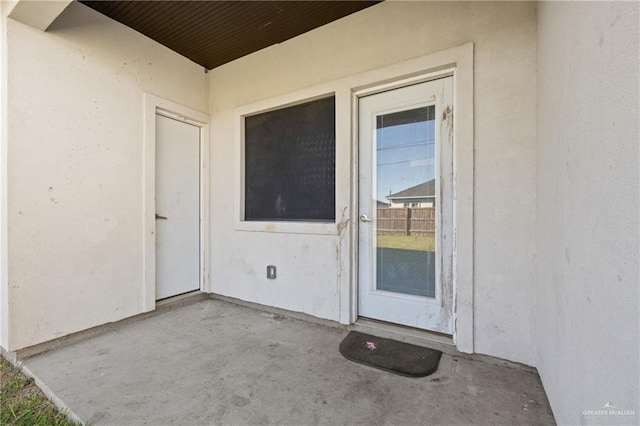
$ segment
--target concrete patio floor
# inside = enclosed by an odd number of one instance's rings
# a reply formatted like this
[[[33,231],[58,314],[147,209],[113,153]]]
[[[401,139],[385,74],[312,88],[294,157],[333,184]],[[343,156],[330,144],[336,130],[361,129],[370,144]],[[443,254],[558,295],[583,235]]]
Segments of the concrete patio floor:
[[[538,376],[530,371],[444,354],[439,369],[434,375],[419,379],[402,377],[347,361],[337,350],[346,330],[289,318],[209,298],[128,323],[74,344],[70,344],[27,359],[24,364],[73,414],[89,424],[148,425],[185,424],[282,424],[295,425],[318,424],[416,425],[447,424],[555,424]]]

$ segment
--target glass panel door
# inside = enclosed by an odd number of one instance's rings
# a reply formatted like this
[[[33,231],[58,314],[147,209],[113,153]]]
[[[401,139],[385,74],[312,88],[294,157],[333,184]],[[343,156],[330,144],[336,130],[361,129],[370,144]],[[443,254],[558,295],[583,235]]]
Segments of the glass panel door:
[[[360,98],[358,105],[359,163],[358,290],[358,312],[360,316],[451,334],[452,330],[452,293],[453,231],[451,226],[453,217],[452,132],[453,128],[451,118],[453,90],[451,78],[444,78],[371,95]]]
[[[376,184],[374,196],[376,200],[376,231],[375,236],[376,258],[376,289],[381,290],[434,298],[435,294],[436,262],[436,188],[438,184],[436,176],[435,121],[435,105],[376,115],[375,153],[376,163]]]

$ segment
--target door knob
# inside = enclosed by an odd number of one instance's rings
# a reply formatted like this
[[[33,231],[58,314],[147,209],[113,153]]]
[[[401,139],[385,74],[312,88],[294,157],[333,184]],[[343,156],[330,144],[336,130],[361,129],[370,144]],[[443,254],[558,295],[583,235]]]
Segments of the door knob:
[[[161,216],[156,213],[155,215],[155,219],[158,220],[167,220],[167,217]]]
[[[367,215],[363,214],[361,215],[360,216],[360,221],[363,223],[368,223],[373,221],[373,219],[369,218]]]

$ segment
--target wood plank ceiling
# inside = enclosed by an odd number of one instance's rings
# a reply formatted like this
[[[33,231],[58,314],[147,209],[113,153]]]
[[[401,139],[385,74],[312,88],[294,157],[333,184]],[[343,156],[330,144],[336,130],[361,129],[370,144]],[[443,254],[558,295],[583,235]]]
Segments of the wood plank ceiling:
[[[145,35],[208,69],[216,67],[269,46],[279,43],[375,4],[380,1],[94,1],[80,0],[87,6]]]

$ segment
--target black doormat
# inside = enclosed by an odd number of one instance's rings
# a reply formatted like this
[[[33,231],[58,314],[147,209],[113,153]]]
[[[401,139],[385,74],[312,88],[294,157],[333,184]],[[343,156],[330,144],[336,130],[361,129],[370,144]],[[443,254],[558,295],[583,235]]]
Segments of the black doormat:
[[[358,332],[352,331],[344,338],[339,347],[340,353],[349,360],[400,375],[411,377],[423,377],[434,373],[438,367],[442,352],[389,339],[374,336]]]

